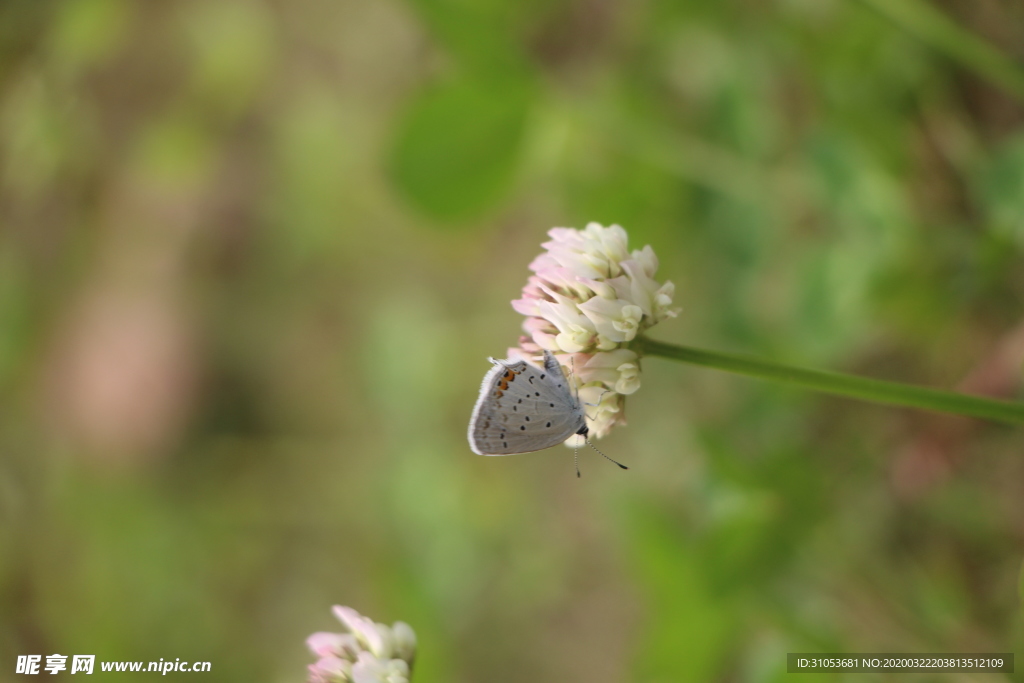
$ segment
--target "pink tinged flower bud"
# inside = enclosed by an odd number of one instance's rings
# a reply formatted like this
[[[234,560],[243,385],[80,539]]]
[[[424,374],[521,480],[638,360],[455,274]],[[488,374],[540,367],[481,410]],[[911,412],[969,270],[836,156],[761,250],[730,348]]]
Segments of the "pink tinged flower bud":
[[[524,298],[535,299],[545,299],[547,295],[544,293],[542,288],[545,283],[542,279],[536,276],[530,276],[528,279],[528,284],[524,287],[523,292]]]
[[[579,276],[578,281],[597,296],[607,299],[615,299],[620,298],[618,291],[612,283],[623,278],[616,278],[612,280],[603,281],[580,277]]]
[[[548,296],[541,288],[545,286],[545,282],[535,277],[531,277],[527,285],[523,290],[523,295],[522,299],[514,300],[512,304],[515,310],[524,315],[539,315],[539,310],[536,305],[541,301],[548,300]]]
[[[320,657],[333,656],[354,660],[359,649],[356,638],[350,634],[323,632],[317,632],[308,637],[306,643],[312,652]]]
[[[538,305],[540,301],[539,299],[525,298],[514,300],[510,303],[515,311],[525,316],[536,316],[540,315],[540,310]]]
[[[351,680],[353,668],[352,663],[337,657],[328,656],[323,657],[314,664],[308,666],[309,675],[308,679],[309,683],[346,683]]]
[[[542,318],[536,317],[530,317],[524,322],[523,327],[530,335],[538,348],[537,350],[546,349],[553,352],[559,349],[555,340],[558,330],[550,322]]]
[[[531,269],[535,272],[542,272],[554,268],[563,268],[578,276],[593,278],[607,277],[607,264],[588,257],[583,254],[561,248],[556,245],[552,245],[548,258],[535,260],[531,265]]]
[[[591,296],[591,292],[579,279],[572,271],[561,267],[550,267],[537,270],[537,275],[529,279],[537,281],[539,290],[550,289],[556,291],[575,300],[582,300]]]
[[[387,633],[382,633],[371,619],[362,616],[352,608],[336,605],[333,609],[335,615],[353,634],[361,646],[376,654],[383,653],[390,655],[390,646]]]

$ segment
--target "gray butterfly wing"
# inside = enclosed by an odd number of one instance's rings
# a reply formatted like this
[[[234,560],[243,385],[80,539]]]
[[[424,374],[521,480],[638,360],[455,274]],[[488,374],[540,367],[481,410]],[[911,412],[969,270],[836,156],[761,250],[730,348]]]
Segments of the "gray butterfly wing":
[[[483,455],[505,455],[538,451],[561,443],[585,426],[584,412],[574,396],[557,360],[550,352],[545,351],[544,368],[538,368],[521,360],[492,361],[495,365],[484,378],[479,397],[470,420],[468,436],[470,446],[475,453]]]

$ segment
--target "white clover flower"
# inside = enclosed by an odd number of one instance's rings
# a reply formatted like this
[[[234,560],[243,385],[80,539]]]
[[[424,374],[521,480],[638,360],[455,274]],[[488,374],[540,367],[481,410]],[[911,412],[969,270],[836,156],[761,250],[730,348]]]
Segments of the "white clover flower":
[[[316,632],[307,638],[307,647],[320,658],[315,664],[309,666],[309,683],[408,683],[411,665],[415,657],[416,637],[411,627],[403,622],[397,622],[390,627],[384,624],[375,623],[350,607],[336,606],[332,609],[335,615],[350,632],[346,633]]]
[[[596,405],[587,410],[590,435],[600,439],[616,424],[625,424],[624,396],[636,392],[640,385],[640,367],[638,355],[628,345],[652,325],[679,313],[672,305],[674,286],[671,282],[658,283],[654,278],[659,262],[651,246],[628,252],[626,231],[618,225],[605,227],[591,222],[585,229],[555,228],[548,232],[552,240],[542,244],[546,250],[528,266],[533,272],[519,299],[512,302],[513,309],[527,317],[522,327],[528,334],[520,338],[520,346],[510,350],[508,354],[536,360],[545,349],[554,353],[573,380],[582,401]]]

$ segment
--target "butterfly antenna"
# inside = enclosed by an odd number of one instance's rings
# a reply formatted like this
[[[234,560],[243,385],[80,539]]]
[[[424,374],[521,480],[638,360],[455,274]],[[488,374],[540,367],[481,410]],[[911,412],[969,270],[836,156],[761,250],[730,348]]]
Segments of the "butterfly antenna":
[[[597,448],[589,439],[585,437],[586,442],[592,448],[605,458],[610,461],[617,465],[621,468],[625,470],[631,469],[606,455]]]
[[[579,440],[578,437],[575,444],[574,455],[574,461],[578,479],[581,476],[578,464],[578,444]]]

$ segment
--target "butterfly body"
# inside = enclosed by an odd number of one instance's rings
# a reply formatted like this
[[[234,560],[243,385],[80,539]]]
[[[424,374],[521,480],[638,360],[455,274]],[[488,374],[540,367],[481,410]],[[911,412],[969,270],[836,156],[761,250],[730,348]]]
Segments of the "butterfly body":
[[[587,435],[586,417],[583,406],[575,395],[556,358],[545,350],[543,367],[536,367],[521,359],[491,360],[494,366],[485,376],[469,425],[468,439],[473,452],[482,455],[508,455],[542,450],[563,442],[575,434]]]

